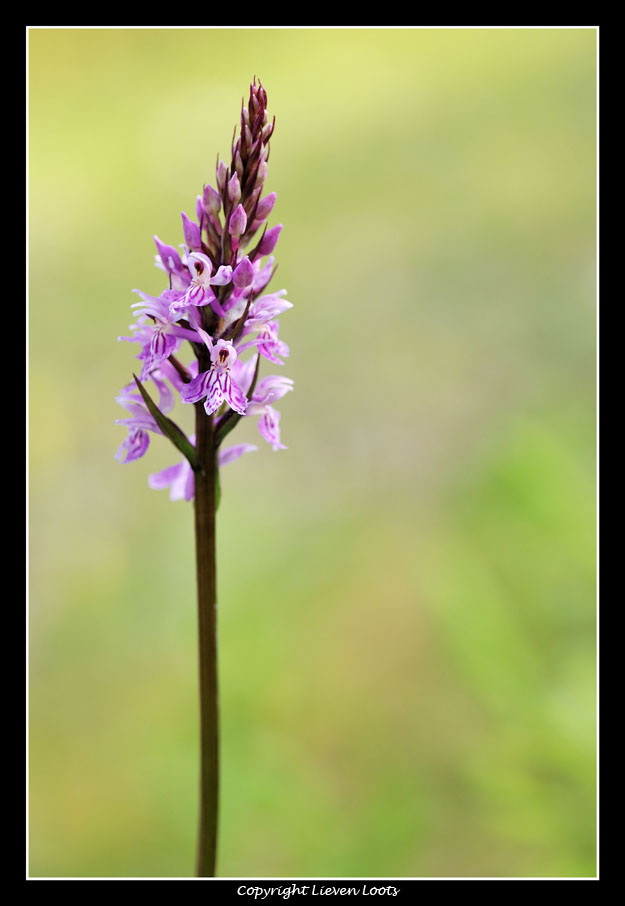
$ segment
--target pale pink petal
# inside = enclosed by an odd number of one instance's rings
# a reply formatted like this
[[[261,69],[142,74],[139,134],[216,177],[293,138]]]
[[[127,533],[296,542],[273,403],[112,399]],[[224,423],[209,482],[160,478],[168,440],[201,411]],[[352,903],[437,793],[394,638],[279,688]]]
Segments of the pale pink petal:
[[[159,490],[167,488],[178,478],[180,473],[183,468],[183,463],[178,463],[178,464],[170,466],[159,472],[148,475],[148,483],[151,488]]]
[[[232,409],[242,415],[246,413],[247,399],[237,384],[233,381],[228,373],[221,374],[221,384],[224,398],[228,403]]]
[[[209,377],[206,383],[206,400],[204,405],[206,413],[210,415],[218,409],[224,399],[224,395],[221,378],[228,378],[226,374],[220,375],[214,367],[208,373]]]
[[[219,451],[219,456],[218,458],[219,466],[223,466],[232,462],[239,458],[242,455],[246,453],[258,450],[257,446],[249,444],[239,444]]]
[[[278,411],[267,405],[265,408],[265,413],[260,417],[258,425],[259,431],[266,441],[270,443],[275,451],[287,448],[281,443],[279,426],[280,414]]]

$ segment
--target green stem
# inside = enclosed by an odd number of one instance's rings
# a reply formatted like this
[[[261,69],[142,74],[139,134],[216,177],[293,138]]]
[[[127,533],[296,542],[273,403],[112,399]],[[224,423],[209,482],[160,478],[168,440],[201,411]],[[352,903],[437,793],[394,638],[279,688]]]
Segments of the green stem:
[[[216,584],[215,526],[216,496],[216,454],[212,416],[206,416],[202,403],[196,405],[196,448],[199,462],[195,474],[195,521],[198,617],[201,760],[200,765],[200,800],[197,858],[197,877],[214,877],[216,861],[219,779],[219,723],[218,700]]]

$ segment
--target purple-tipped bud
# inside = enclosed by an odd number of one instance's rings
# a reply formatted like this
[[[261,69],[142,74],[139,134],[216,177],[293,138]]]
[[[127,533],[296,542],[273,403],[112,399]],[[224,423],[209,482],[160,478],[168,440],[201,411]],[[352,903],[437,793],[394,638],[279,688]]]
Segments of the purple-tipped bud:
[[[234,158],[234,164],[236,172],[239,176],[239,179],[243,177],[244,168],[240,152],[237,148]]]
[[[262,189],[262,187],[260,186],[254,188],[252,192],[246,200],[244,205],[246,209],[246,213],[250,214],[255,208],[257,203],[259,200]]]
[[[217,184],[219,192],[223,194],[224,188],[226,184],[228,169],[225,163],[219,158],[216,170],[216,176]]]
[[[263,161],[260,165],[258,169],[258,173],[255,182],[256,187],[263,184],[266,178],[267,174],[267,163]]]
[[[270,124],[268,121],[264,126],[262,132],[262,140],[266,143],[269,139],[273,133],[275,126],[275,116]],[[266,118],[266,112],[265,115]]]
[[[277,197],[277,193],[272,192],[260,200],[256,209],[255,218],[257,221],[262,222],[267,219],[273,208]]]
[[[154,240],[163,265],[167,273],[178,272],[183,271],[183,266],[178,251],[173,247],[164,243],[155,235]]]
[[[210,185],[206,185],[204,189],[203,198],[203,202],[206,212],[214,217],[218,216],[221,206],[221,195]]]
[[[186,213],[182,212],[181,215],[183,222],[183,229],[185,241],[188,247],[193,250],[201,248],[201,232],[198,225],[187,217]]]
[[[243,205],[239,204],[230,218],[228,229],[231,236],[237,240],[245,231],[247,224],[247,218]]]
[[[242,135],[243,135],[243,145],[247,153],[249,154],[253,143],[252,134],[248,125],[246,124],[244,127]]]
[[[246,255],[240,262],[235,269],[233,274],[232,281],[235,286],[240,289],[248,286],[252,283],[254,276],[254,268],[248,257]]]
[[[282,229],[282,224],[278,224],[278,225],[266,231],[258,247],[258,254],[261,256],[269,255],[274,249],[278,241],[279,236]]]
[[[241,190],[239,176],[235,171],[228,183],[228,196],[233,207],[239,203],[241,196]]]

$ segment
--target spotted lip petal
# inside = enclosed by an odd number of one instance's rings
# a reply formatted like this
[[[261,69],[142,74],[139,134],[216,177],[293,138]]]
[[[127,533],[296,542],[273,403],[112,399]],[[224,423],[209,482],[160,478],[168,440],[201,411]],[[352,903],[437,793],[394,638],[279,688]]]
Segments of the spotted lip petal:
[[[188,306],[202,307],[208,305],[214,298],[214,294],[210,286],[201,285],[192,281],[189,287],[183,298],[173,303],[169,310],[173,307],[177,311]]]
[[[181,400],[186,403],[194,403],[204,398],[208,392],[208,382],[211,372],[207,371],[200,374],[182,387],[181,392]]]
[[[209,371],[205,372],[187,386],[187,392],[180,395],[184,402],[196,402],[206,396],[204,407],[207,414],[212,415],[224,401],[235,411],[243,415],[247,406],[247,399],[239,387],[232,379],[228,370],[222,370],[215,364]]]
[[[248,401],[246,397],[237,384],[231,379],[230,375],[227,375],[228,386],[224,390],[224,397],[232,409],[238,413],[244,416]]]
[[[181,340],[171,333],[158,327],[153,331],[148,354],[144,362],[141,374],[141,380],[146,380],[152,371],[171,355],[175,353],[180,345]]]

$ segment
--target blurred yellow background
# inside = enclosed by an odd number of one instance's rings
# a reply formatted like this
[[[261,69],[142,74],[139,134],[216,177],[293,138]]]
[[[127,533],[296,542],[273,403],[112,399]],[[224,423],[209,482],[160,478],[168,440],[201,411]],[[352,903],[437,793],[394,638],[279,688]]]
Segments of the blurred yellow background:
[[[179,211],[193,214],[195,197],[214,176],[216,153],[228,158],[233,127],[254,73],[261,78],[277,120],[266,186],[279,195],[270,223],[284,223],[272,289],[286,288],[295,308],[281,317],[281,336],[292,348],[285,370],[296,390],[279,403],[284,451],[274,454],[249,419],[231,439],[258,443],[260,450],[223,470],[218,536],[223,777],[219,874],[232,877],[585,876],[595,872],[595,30],[30,29],[30,872],[32,876],[181,877],[193,874],[198,780],[195,591],[191,506],[147,488],[147,475],[181,458],[163,437],[154,437],[145,459],[122,467],[112,457],[125,435],[115,397],[135,369],[137,347],[115,341],[131,322],[132,287],[157,294],[165,287],[153,263],[153,233],[172,245],[183,241]],[[190,430],[189,407],[179,407],[179,424]]]

